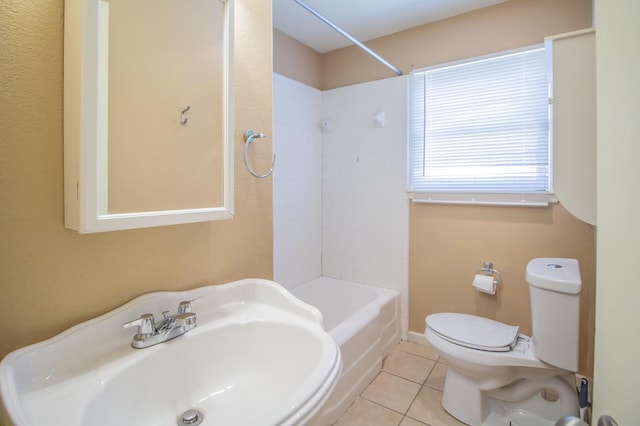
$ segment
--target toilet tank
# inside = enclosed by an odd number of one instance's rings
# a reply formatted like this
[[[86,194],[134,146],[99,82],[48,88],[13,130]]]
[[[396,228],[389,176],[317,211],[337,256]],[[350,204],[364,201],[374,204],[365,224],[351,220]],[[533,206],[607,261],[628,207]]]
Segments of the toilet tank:
[[[574,259],[558,258],[538,258],[530,261],[526,269],[526,280],[529,284],[532,321],[533,347],[536,355],[540,360],[557,367],[574,372],[578,370],[580,295],[582,285],[578,261]]]

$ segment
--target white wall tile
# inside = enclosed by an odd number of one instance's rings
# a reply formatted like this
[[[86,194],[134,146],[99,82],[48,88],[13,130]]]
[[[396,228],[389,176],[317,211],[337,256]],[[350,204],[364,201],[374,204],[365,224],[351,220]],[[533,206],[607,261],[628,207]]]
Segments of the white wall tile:
[[[289,289],[321,275],[321,144],[322,136],[319,125],[319,118],[321,114],[321,91],[274,73],[273,115],[274,119],[274,151],[277,157],[277,164],[273,174],[274,242],[274,280]]]
[[[400,290],[403,328],[405,333],[408,326],[408,203],[406,192],[406,149],[405,145],[406,97],[407,77],[398,77],[321,92],[279,75],[274,75],[274,147],[278,160],[274,175],[274,279],[290,288],[321,275]],[[385,114],[385,128],[375,127],[374,116],[383,110]],[[321,123],[327,119],[330,123],[329,129],[322,130]]]
[[[403,277],[407,276],[408,242],[408,202],[406,194],[405,150],[405,78],[392,78],[323,92],[323,118],[331,117],[331,131],[323,133],[322,189],[323,193],[322,215],[323,219],[323,274],[364,283],[403,290],[407,285]],[[374,125],[374,114],[385,111],[385,128],[379,128]]]

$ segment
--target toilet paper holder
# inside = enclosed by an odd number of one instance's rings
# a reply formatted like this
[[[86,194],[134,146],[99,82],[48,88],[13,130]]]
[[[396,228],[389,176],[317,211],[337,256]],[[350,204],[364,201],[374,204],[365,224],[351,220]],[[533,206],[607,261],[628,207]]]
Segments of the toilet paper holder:
[[[494,277],[493,278],[493,282],[497,285],[501,283],[501,279],[499,271],[493,268],[493,264],[494,263],[485,261],[482,268],[476,269],[476,274],[480,274],[490,276]]]

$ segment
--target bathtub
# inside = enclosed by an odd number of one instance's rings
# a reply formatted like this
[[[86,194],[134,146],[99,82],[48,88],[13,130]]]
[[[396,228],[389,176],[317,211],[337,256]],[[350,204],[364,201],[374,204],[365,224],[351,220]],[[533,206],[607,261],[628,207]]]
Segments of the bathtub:
[[[326,277],[320,277],[289,290],[299,299],[316,307],[323,315],[325,329],[340,347],[343,361],[343,369],[335,389],[327,401],[317,422],[318,425],[330,425],[336,422],[381,370],[383,360],[400,340],[399,291],[359,284]]]

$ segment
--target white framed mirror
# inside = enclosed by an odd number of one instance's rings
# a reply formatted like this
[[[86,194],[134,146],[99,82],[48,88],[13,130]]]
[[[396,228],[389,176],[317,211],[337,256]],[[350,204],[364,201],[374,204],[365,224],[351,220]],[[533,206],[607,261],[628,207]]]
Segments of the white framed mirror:
[[[66,0],[65,5],[64,75],[64,166],[65,226],[81,233],[102,232],[233,218],[233,0]]]

